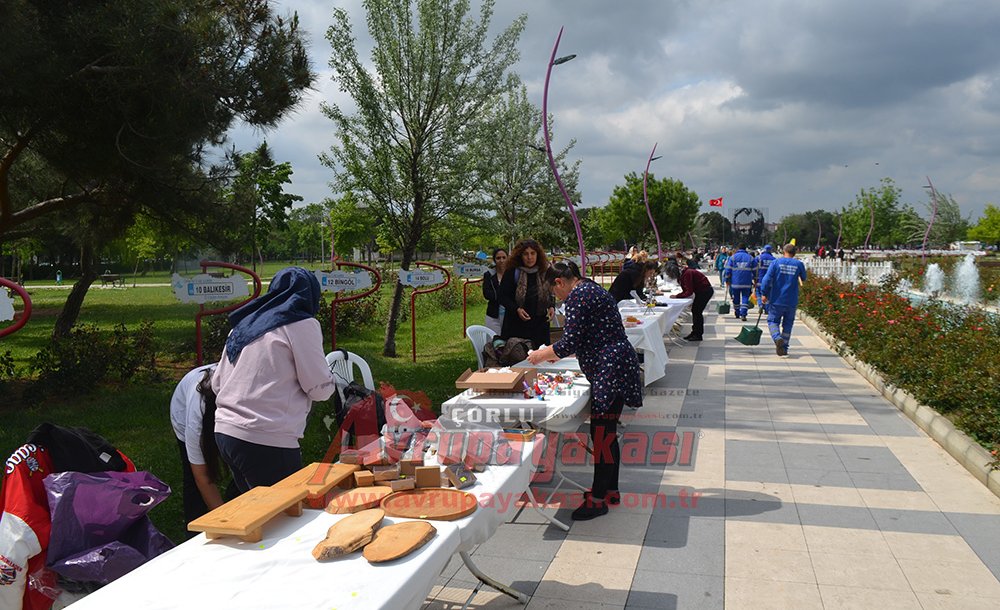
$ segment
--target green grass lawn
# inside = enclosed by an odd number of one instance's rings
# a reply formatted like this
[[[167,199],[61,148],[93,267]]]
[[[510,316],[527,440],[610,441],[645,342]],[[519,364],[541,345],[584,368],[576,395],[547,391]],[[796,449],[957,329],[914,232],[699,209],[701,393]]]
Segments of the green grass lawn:
[[[63,396],[30,408],[21,398],[24,381],[4,388],[5,398],[0,404],[0,454],[10,455],[36,425],[46,421],[68,426],[85,426],[104,436],[134,460],[138,468],[148,470],[171,486],[175,494],[151,512],[155,524],[176,543],[185,538],[182,520],[180,463],[169,419],[169,401],[177,379],[193,365],[195,305],[179,304],[167,287],[140,287],[124,289],[93,288],[87,295],[79,321],[106,328],[123,321],[130,329],[145,319],[152,319],[160,347],[160,361],[171,380],[160,383],[136,383],[102,387],[90,396]],[[338,346],[361,355],[371,366],[376,383],[383,381],[402,391],[425,391],[437,411],[441,402],[457,393],[453,382],[468,367],[474,367],[476,361],[471,346],[462,333],[462,310],[441,311],[427,306],[430,296],[418,298],[418,362],[410,362],[410,322],[401,323],[397,335],[397,358],[382,357],[384,319],[358,329],[338,327]],[[64,290],[31,288],[34,314],[24,329],[0,341],[0,352],[10,350],[23,374],[28,359],[48,341],[56,317],[68,293]],[[332,410],[331,403],[315,404],[302,444],[304,462],[320,460],[329,446],[331,434],[322,421]],[[484,307],[480,301],[469,308],[469,323],[481,323]],[[216,360],[217,354],[206,354],[206,360]],[[328,325],[324,323],[324,334],[329,343]],[[407,292],[404,301],[406,308],[409,302]]]

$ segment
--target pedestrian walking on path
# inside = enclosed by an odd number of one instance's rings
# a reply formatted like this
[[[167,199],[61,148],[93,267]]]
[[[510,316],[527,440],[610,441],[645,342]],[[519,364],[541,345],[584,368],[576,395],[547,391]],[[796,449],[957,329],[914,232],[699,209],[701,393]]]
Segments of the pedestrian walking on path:
[[[736,253],[731,256],[726,263],[725,272],[725,281],[728,286],[732,299],[734,312],[737,318],[746,321],[750,295],[755,283],[757,268],[755,259],[746,250],[746,244],[740,244]]]
[[[797,247],[788,243],[783,249],[784,256],[771,263],[761,283],[761,291],[763,302],[768,304],[768,327],[775,344],[776,354],[786,357],[798,301],[800,283],[806,280],[807,276],[804,264],[796,259]]]

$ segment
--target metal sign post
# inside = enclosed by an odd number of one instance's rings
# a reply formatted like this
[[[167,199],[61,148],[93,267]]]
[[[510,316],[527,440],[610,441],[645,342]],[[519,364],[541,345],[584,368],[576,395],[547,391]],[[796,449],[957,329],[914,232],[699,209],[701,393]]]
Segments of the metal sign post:
[[[261,278],[251,270],[244,267],[223,262],[202,260],[200,264],[203,273],[190,279],[184,278],[177,274],[172,277],[172,287],[177,298],[183,303],[199,303],[199,310],[195,317],[196,327],[196,365],[200,367],[203,363],[202,335],[201,322],[203,317],[225,313],[235,310],[260,295],[262,288]],[[245,280],[235,275],[219,277],[207,273],[207,267],[221,267],[244,273],[252,277],[254,284],[253,295],[249,293]],[[205,310],[204,304],[208,302],[228,300],[249,296],[243,300],[231,306],[213,310]]]
[[[30,297],[23,287],[14,282],[0,277],[0,321],[7,321],[14,320],[15,316],[15,312],[12,299],[7,295],[6,289],[10,289],[17,293],[23,301],[24,307],[22,314],[18,320],[13,324],[4,329],[0,330],[0,337],[6,336],[18,331],[26,324],[32,313],[32,303]]]
[[[360,299],[378,291],[382,283],[381,274],[374,268],[360,263],[336,262],[337,268],[350,267],[363,270],[366,272],[336,271],[331,272],[315,271],[322,290],[336,293],[367,289],[361,293],[344,297],[337,296],[331,302],[331,318],[330,323],[331,345],[332,350],[336,349],[337,342],[336,335],[336,314],[337,304]],[[369,273],[375,276],[374,285]]]
[[[489,270],[487,266],[475,264],[456,264],[453,269],[455,276],[464,279],[463,284],[463,312],[462,335],[464,338],[467,325],[467,288],[469,284],[483,283],[485,274]]]
[[[417,288],[411,295],[411,339],[412,361],[416,363],[416,324],[415,299],[420,294],[426,294],[440,290],[450,284],[450,274],[444,267],[428,262],[416,262],[412,264],[418,269],[412,270],[399,270],[399,280],[401,284]],[[419,270],[420,265],[431,267],[433,271],[425,271]],[[418,286],[433,286],[440,283],[432,289],[420,290]]]

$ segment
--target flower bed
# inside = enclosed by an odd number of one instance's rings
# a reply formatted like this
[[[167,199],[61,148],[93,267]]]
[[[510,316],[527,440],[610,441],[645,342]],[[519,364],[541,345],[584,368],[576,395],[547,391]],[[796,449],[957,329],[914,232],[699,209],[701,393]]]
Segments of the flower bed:
[[[908,391],[920,402],[948,416],[960,428],[988,448],[1000,447],[1000,319],[975,309],[964,309],[933,301],[917,306],[891,291],[892,286],[857,285],[824,278],[810,278],[802,292],[800,307],[818,321],[825,330],[844,343],[854,356],[875,368],[889,382]]]

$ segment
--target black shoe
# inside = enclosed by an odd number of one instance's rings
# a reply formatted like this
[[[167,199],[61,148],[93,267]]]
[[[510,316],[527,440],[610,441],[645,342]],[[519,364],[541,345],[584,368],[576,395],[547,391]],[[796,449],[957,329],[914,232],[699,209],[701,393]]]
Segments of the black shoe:
[[[787,347],[785,342],[783,338],[778,338],[775,342],[776,355],[783,356],[787,355]]]
[[[605,498],[607,504],[613,506],[619,505],[621,501],[620,491],[613,491],[609,490],[606,495]],[[591,491],[584,491],[584,505],[591,502]]]
[[[745,322],[747,321],[747,316],[744,315],[740,317],[741,320]]]
[[[604,515],[608,513],[608,502],[590,499],[574,511],[571,516],[572,520],[577,521],[583,521],[592,519]]]
[[[694,334],[689,334],[689,335],[683,338],[683,340],[691,342],[698,342],[703,340],[702,336],[692,335]]]

